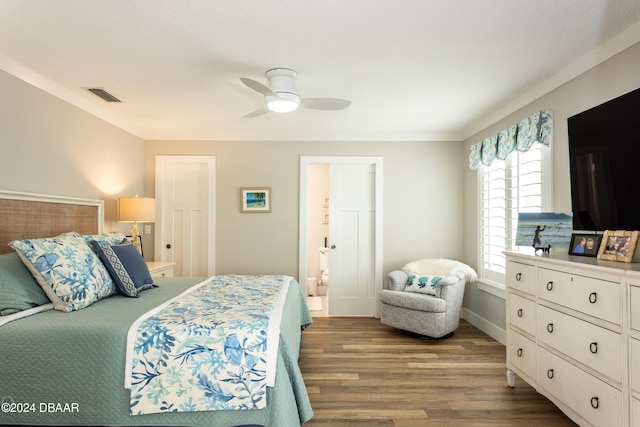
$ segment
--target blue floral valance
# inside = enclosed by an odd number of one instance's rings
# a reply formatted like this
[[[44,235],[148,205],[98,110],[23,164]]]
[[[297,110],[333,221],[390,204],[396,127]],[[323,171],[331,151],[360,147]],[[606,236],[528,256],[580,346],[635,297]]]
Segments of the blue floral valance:
[[[510,127],[471,146],[469,152],[468,167],[475,171],[481,163],[487,167],[496,159],[504,160],[515,150],[523,152],[528,151],[537,142],[549,146],[552,138],[553,118],[552,112],[544,111],[540,111],[535,114]]]

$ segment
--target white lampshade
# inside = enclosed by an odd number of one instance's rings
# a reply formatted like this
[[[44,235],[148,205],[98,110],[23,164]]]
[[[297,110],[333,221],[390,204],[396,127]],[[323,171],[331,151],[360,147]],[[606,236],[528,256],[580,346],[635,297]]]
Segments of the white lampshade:
[[[117,214],[117,221],[122,222],[139,222],[143,223],[150,222],[155,222],[155,198],[137,197],[124,197],[118,199]]]

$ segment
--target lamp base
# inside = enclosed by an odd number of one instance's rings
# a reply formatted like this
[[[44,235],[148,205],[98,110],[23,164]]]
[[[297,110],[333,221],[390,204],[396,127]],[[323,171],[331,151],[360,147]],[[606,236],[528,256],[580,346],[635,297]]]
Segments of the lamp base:
[[[134,221],[132,230],[131,231],[131,236],[132,244],[137,248],[138,252],[142,254],[141,242],[140,240],[138,228],[137,223],[137,221]]]

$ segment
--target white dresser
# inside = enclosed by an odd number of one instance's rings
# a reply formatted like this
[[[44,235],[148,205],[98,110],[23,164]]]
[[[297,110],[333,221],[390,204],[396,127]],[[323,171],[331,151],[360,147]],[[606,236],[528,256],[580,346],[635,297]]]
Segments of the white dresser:
[[[507,379],[509,386],[515,387],[516,374],[547,397],[580,426],[640,426],[640,265],[598,260],[594,258],[563,255],[536,256],[507,253]]]
[[[640,273],[635,272],[629,274],[629,292],[628,296],[629,300],[629,366],[630,370],[629,374],[631,417],[632,425],[636,426],[640,426]]]

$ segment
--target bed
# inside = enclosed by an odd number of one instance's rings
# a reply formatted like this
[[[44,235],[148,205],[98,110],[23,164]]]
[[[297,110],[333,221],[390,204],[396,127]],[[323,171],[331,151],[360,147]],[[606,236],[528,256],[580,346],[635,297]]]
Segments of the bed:
[[[132,291],[138,294],[133,298],[118,293],[97,299],[86,306],[71,308],[69,312],[49,308],[53,303],[45,300],[32,288],[27,292],[23,306],[5,312],[0,319],[0,425],[46,425],[247,426],[300,426],[313,416],[306,389],[297,363],[301,341],[301,331],[312,322],[301,288],[294,279],[286,276],[238,276],[228,275],[211,278],[153,278],[153,283]],[[125,382],[135,382],[136,364],[127,363],[127,347],[131,351],[131,339],[144,324],[157,321],[168,308],[182,314],[179,302],[188,307],[215,294],[201,295],[197,292],[227,291],[233,285],[245,286],[268,281],[288,284],[281,291],[273,291],[273,298],[283,303],[279,315],[264,321],[272,325],[278,322],[273,339],[277,342],[277,351],[273,357],[273,386],[267,386],[265,394],[255,392],[253,400],[265,406],[242,403],[231,409],[189,407],[159,400],[157,411],[140,411],[131,389],[125,388]],[[54,236],[73,230],[82,236],[103,235],[102,224],[103,204],[97,201],[0,192],[0,312],[7,294],[18,282],[25,287],[34,286],[33,276],[7,244],[15,240]],[[224,353],[240,355],[244,363],[252,356],[229,345],[227,336]],[[178,393],[182,397],[196,394],[181,386]],[[218,315],[218,310],[203,310],[207,318]],[[206,381],[209,392],[220,388]],[[36,313],[14,320],[10,319],[31,311]],[[144,357],[128,355],[139,363]],[[205,376],[193,370],[197,380]],[[190,302],[180,299],[190,297],[195,299]],[[199,343],[188,348],[203,348]],[[150,317],[141,317],[152,310]],[[225,322],[214,320],[215,325]]]

